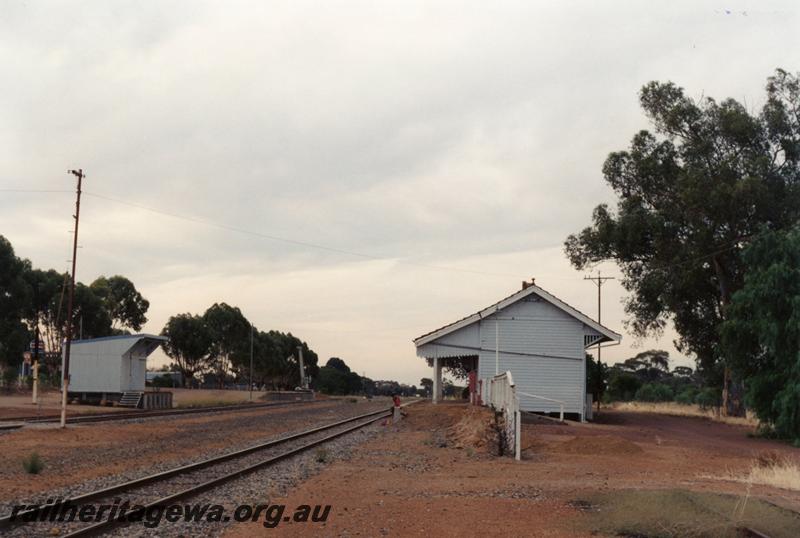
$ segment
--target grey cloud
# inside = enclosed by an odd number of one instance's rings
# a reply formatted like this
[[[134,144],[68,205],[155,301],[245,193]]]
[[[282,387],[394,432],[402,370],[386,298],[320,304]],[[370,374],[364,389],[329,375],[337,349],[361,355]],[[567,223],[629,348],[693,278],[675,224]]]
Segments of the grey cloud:
[[[518,286],[516,280],[457,273],[448,280],[440,272],[401,262],[448,266],[515,275],[550,274],[556,290],[590,311],[594,296],[564,262],[559,246],[567,234],[586,226],[593,206],[614,200],[599,172],[607,152],[624,148],[635,131],[647,126],[636,103],[636,90],[650,79],[672,79],[694,95],[734,96],[758,107],[765,78],[777,65],[796,70],[797,10],[790,1],[765,4],[745,17],[725,17],[711,7],[687,1],[659,5],[637,2],[285,2],[98,2],[7,2],[0,16],[0,118],[0,188],[70,189],[67,167],[84,167],[88,174],[85,190],[227,225],[386,258],[384,263],[265,239],[172,218],[89,196],[85,197],[80,274],[125,273],[151,291],[153,330],[171,313],[216,300],[232,278],[261,279],[260,293],[281,316],[259,306],[259,297],[240,296],[265,323],[298,323],[323,343],[322,354],[352,354],[366,366],[366,348],[352,336],[329,337],[337,320],[343,334],[369,326],[389,348],[386,368],[417,368],[407,339],[454,315],[464,315]],[[71,195],[0,193],[0,232],[38,266],[64,267]],[[363,295],[366,281],[375,302],[347,309],[320,287],[295,284],[297,271],[310,271],[309,278],[334,278],[346,297]],[[377,284],[389,279],[410,295],[403,307],[386,308],[379,324],[373,312],[396,302],[391,290]],[[201,280],[204,288],[194,295],[176,291]],[[620,330],[623,313],[616,307],[607,319]],[[280,303],[294,300],[307,305],[304,313]],[[298,297],[275,292],[274,288],[291,289]]]

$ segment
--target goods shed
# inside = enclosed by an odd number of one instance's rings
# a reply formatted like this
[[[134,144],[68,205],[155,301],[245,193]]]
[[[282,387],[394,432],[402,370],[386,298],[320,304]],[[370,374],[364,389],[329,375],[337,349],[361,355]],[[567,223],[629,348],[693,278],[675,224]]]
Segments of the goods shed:
[[[73,341],[71,345],[69,398],[87,402],[113,402],[120,405],[149,408],[171,407],[171,399],[164,395],[156,397],[145,394],[146,366],[147,357],[163,343],[167,341],[165,337],[147,334],[135,334]]]
[[[433,363],[434,381],[433,401],[441,400],[442,386],[442,368],[457,365],[469,370],[471,399],[475,404],[487,400],[489,380],[499,373],[510,371],[514,379],[522,410],[543,413],[559,412],[562,405],[565,412],[585,419],[587,411],[585,350],[600,343],[617,343],[621,341],[621,335],[601,325],[532,282],[523,282],[522,289],[485,309],[414,339],[417,355]]]

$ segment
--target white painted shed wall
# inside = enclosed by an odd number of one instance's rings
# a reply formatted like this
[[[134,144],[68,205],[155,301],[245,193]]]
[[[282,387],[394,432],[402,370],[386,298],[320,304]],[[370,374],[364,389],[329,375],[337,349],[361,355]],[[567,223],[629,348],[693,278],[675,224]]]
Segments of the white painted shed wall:
[[[535,296],[530,296],[480,321],[481,349],[478,377],[483,380],[483,391],[488,389],[488,379],[496,374],[495,343],[499,335],[499,371],[511,371],[518,391],[566,402],[564,412],[582,414],[585,397],[585,354],[583,344],[584,324],[561,310]],[[560,409],[556,403],[520,396],[520,406],[522,410],[540,412],[556,412]],[[484,391],[483,398],[487,399],[488,395]],[[495,330],[499,322],[499,334]]]
[[[507,370],[511,371],[518,391],[565,402],[565,412],[584,415],[586,387],[585,380],[585,349],[596,342],[620,342],[621,336],[598,323],[532,283],[511,296],[470,316],[415,339],[418,357],[437,358],[479,356],[478,377],[482,382],[482,397],[486,402],[490,377]],[[559,411],[559,403],[522,396],[520,402],[523,410],[542,412]],[[499,340],[499,351],[494,351]]]
[[[71,347],[69,392],[112,392],[145,391],[146,361],[146,349],[142,346],[131,347],[137,342],[135,338],[124,338],[93,341],[74,342]]]
[[[455,332],[444,335],[436,340],[436,344],[444,344],[450,346],[459,346],[469,348],[475,348],[479,346],[481,341],[480,332],[480,327],[476,322]]]

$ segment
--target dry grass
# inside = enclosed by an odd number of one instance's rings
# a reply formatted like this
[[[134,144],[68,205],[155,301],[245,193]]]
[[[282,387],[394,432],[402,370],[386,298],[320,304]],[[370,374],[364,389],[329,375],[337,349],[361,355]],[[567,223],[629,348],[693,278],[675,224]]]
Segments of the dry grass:
[[[748,412],[747,417],[729,417],[720,414],[718,409],[702,409],[696,405],[684,405],[673,402],[615,402],[610,408],[626,411],[631,411],[653,413],[680,416],[701,417],[728,424],[751,427],[757,427],[760,423],[755,416]]]
[[[247,403],[249,400],[249,391],[243,390],[200,389],[187,389],[177,388],[168,390],[173,393],[173,401],[176,407],[195,407],[199,405],[225,405],[229,403]],[[253,392],[253,398],[254,400],[266,393]]]
[[[720,477],[710,477],[718,479],[752,484],[765,485],[788,490],[800,491],[800,464],[786,456],[774,451],[767,451],[760,454],[754,459],[749,470],[745,473],[730,472]]]
[[[468,448],[482,452],[493,452],[497,446],[497,433],[493,427],[494,415],[488,408],[470,406],[465,411],[460,420],[448,429],[447,434],[451,444],[457,448]]]
[[[239,401],[234,401],[218,398],[197,398],[189,401],[178,402],[174,407],[180,409],[204,407],[218,407],[242,405],[243,402]]]

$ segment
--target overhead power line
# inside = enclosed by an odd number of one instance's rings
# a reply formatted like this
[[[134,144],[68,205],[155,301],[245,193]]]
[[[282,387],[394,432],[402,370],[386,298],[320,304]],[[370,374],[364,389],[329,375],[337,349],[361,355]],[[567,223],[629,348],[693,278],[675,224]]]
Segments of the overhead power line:
[[[259,232],[202,218],[180,214],[93,192],[83,191],[84,195],[148,211],[154,213],[185,221],[274,241],[375,261],[393,261],[399,264],[431,269],[491,276],[497,276],[515,278],[520,278],[520,275],[497,272],[485,271],[402,260],[397,257],[393,258],[382,257],[345,249]],[[725,247],[700,256],[665,265],[651,268],[655,271],[663,271],[700,262],[717,255],[737,248],[742,240],[756,237],[761,234],[754,234],[727,242],[730,246]],[[29,193],[71,193],[75,191],[67,190],[7,188],[0,188],[0,192]],[[573,277],[563,277],[543,275],[538,276],[553,279],[573,280]]]
[[[474,274],[488,276],[497,276],[513,278],[522,278],[517,274],[485,271],[402,260],[396,257],[392,258],[382,257],[346,249],[259,232],[206,219],[164,210],[98,193],[83,191],[83,195],[92,197],[136,208],[176,219],[261,238],[284,243],[375,261],[393,261],[399,264],[431,269]],[[1,188],[0,192],[31,193],[72,193],[73,191],[66,190]],[[564,277],[548,276],[552,279],[568,279]]]
[[[136,208],[157,214],[185,221],[283,243],[375,261],[393,261],[399,264],[431,269],[500,277],[520,278],[519,275],[499,272],[485,271],[402,260],[398,257],[390,258],[377,256],[361,252],[300,240],[259,232],[206,219],[172,212],[106,195],[87,191],[83,191],[84,195]],[[755,236],[748,236],[725,243],[731,245],[707,254],[674,263],[652,268],[652,270],[665,271],[670,269],[703,261],[717,255],[737,248],[740,241]],[[0,188],[0,192],[29,193],[70,193],[75,192],[68,190],[42,189]],[[573,280],[573,278],[549,275],[538,276],[554,280]]]
[[[205,219],[171,212],[105,195],[84,190],[84,195],[133,207],[177,219],[261,238],[284,243],[375,261],[393,261],[400,264],[438,270],[459,272],[489,276],[498,276],[514,278],[520,278],[519,275],[507,273],[494,272],[431,264],[377,256],[355,251],[299,240],[268,234]]]
[[[30,189],[8,188],[0,188],[0,192],[30,193],[72,193],[75,191],[65,190],[43,189]]]

